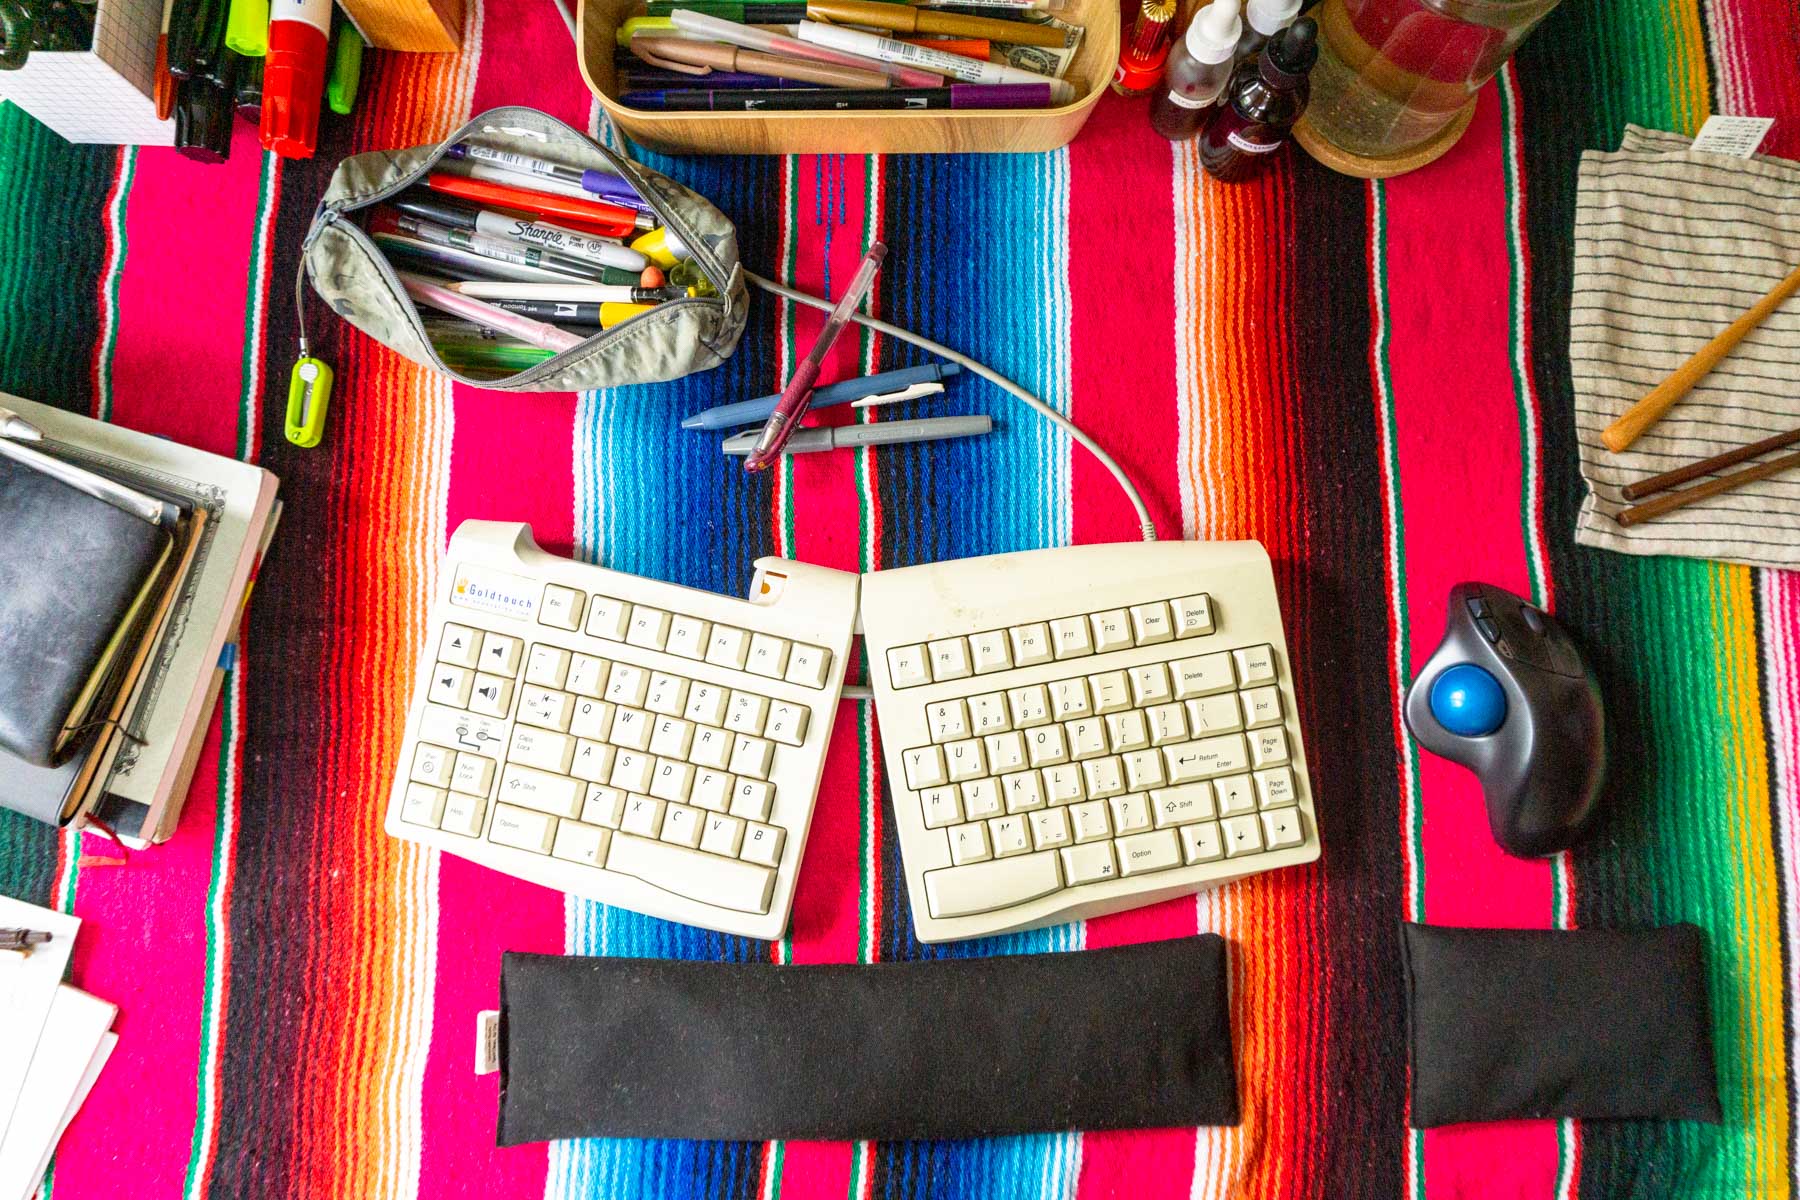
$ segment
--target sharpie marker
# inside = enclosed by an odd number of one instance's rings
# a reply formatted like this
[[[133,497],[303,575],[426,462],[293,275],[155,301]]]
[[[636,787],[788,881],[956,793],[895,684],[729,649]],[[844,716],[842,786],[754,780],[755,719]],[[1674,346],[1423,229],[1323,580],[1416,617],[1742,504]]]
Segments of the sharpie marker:
[[[458,280],[475,279],[529,283],[571,282],[568,277],[555,272],[486,257],[452,246],[434,244],[412,236],[378,230],[371,233],[371,239],[397,266]],[[628,282],[636,283],[638,277],[628,272],[620,272]]]
[[[430,197],[407,194],[389,201],[400,212],[451,228],[466,229],[554,252],[583,261],[640,272],[649,263],[645,255],[613,241],[523,216],[470,207]]]
[[[468,159],[485,163],[504,171],[523,176],[549,179],[576,186],[584,191],[622,205],[637,207],[641,199],[633,186],[617,174],[596,169],[575,168],[477,144],[464,142],[450,147],[445,156],[454,159]]]
[[[307,158],[314,153],[327,67],[332,0],[272,0],[264,71],[260,134],[262,146],[286,158]]]
[[[1000,109],[1049,107],[1053,98],[1049,82],[1024,84],[956,85],[934,88],[876,89],[827,89],[792,91],[669,89],[624,93],[619,100],[628,106],[653,111],[852,110],[959,109]]]
[[[492,259],[553,272],[565,277],[597,282],[602,268],[599,264],[468,229],[454,229],[412,216],[402,215],[395,219],[399,230],[433,244],[455,247]]]

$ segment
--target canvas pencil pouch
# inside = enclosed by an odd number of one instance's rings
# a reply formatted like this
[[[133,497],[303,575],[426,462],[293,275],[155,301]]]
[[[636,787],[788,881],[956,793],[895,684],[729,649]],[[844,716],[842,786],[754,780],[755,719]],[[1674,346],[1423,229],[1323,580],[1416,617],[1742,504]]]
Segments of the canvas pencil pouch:
[[[386,346],[459,382],[502,391],[574,391],[669,380],[720,365],[734,350],[746,322],[747,300],[734,225],[707,200],[678,183],[611,150],[555,118],[529,107],[497,108],[476,116],[439,143],[351,156],[337,167],[303,243],[303,268],[315,291],[344,319]],[[425,314],[402,283],[400,269],[361,225],[358,215],[426,181],[458,145],[483,146],[575,168],[602,170],[628,182],[666,232],[688,249],[687,263],[704,283],[699,293],[666,300],[647,311],[581,338],[579,343],[505,375],[463,373],[447,362],[427,329]],[[520,178],[517,186],[536,190],[531,178]]]

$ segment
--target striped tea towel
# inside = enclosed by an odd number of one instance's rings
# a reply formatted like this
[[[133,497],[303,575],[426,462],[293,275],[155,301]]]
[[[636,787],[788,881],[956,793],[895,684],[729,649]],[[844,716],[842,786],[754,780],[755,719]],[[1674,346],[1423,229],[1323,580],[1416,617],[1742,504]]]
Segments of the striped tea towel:
[[[1589,488],[1578,521],[1577,542],[1627,553],[1681,555],[1781,568],[1800,568],[1800,470],[1753,483],[1629,529],[1614,522],[1624,484],[1800,426],[1800,297],[1791,298],[1625,452],[1614,454],[1599,441],[1603,429],[1800,264],[1800,163],[1758,156],[1749,160],[1687,150],[1690,138],[1629,126],[1617,153],[1585,152],[1578,177],[1570,342],[1581,472]]]

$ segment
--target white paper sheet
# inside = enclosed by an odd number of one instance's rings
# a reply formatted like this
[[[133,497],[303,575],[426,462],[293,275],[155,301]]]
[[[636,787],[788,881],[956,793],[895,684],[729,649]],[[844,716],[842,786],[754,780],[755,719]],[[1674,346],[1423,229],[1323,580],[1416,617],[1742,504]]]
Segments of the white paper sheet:
[[[0,895],[0,928],[23,928],[51,932],[53,941],[36,947],[27,957],[0,951],[0,1029],[7,1032],[0,1040],[0,1130],[6,1129],[15,1110],[34,1051],[66,969],[80,922],[78,918]]]

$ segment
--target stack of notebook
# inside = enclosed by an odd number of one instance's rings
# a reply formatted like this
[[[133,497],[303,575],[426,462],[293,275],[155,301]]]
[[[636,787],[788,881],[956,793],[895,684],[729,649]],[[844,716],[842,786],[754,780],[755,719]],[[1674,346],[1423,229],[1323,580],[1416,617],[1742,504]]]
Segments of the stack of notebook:
[[[127,841],[141,846],[170,836],[198,757],[253,574],[277,519],[276,478],[260,468],[1,394],[0,404],[42,433],[42,440],[0,439],[0,686],[0,804],[56,825],[96,817]]]

